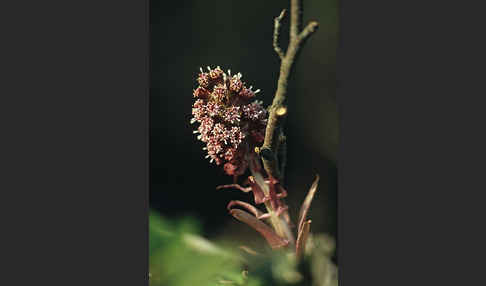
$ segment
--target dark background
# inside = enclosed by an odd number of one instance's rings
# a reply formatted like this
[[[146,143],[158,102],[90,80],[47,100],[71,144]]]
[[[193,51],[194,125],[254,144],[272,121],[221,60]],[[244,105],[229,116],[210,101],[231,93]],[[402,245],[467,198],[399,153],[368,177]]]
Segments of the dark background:
[[[263,91],[259,95],[265,106],[270,105],[276,88],[280,62],[272,46],[274,19],[284,7],[288,9],[289,1],[177,1],[168,6],[165,1],[151,1],[150,17],[151,39],[150,125],[150,207],[169,217],[195,216],[202,222],[205,235],[211,237],[230,233],[260,239],[252,230],[230,217],[225,206],[232,199],[251,201],[250,196],[234,190],[218,191],[214,189],[218,185],[231,183],[232,178],[223,174],[222,168],[204,159],[203,145],[192,133],[194,125],[189,124],[193,99],[192,92],[196,86],[196,77],[200,67],[220,65],[223,70],[231,69],[232,73],[242,72],[244,81]],[[337,0],[305,0],[304,5],[304,24],[311,20],[318,20],[320,28],[304,45],[291,76],[288,91],[289,114],[286,126],[286,133],[288,140],[288,159],[286,173],[286,186],[289,193],[288,201],[291,216],[295,219],[301,204],[316,174],[321,176],[319,188],[310,212],[313,223],[313,231],[330,233],[333,237],[337,237],[337,169],[336,164],[339,134],[336,98],[336,51],[339,31]],[[286,49],[288,39],[289,13],[281,28],[281,48]]]

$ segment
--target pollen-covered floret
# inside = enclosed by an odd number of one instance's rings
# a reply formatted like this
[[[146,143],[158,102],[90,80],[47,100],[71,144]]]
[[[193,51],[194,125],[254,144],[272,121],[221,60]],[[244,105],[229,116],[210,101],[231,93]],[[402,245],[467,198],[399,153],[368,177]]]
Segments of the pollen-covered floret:
[[[262,102],[260,101],[253,101],[252,103],[242,106],[242,109],[244,117],[254,121],[263,121],[265,120],[267,116],[267,112],[262,106]]]
[[[230,106],[230,107],[226,109],[226,111],[223,115],[223,120],[228,123],[232,124],[236,124],[240,122],[241,116],[240,106]]]
[[[225,84],[223,83],[221,83],[214,86],[212,94],[213,99],[217,102],[221,102],[225,101],[228,97],[229,93],[229,91]]]
[[[222,78],[224,73],[219,66],[214,69],[212,69],[209,67],[208,66],[209,74],[210,78],[214,80],[217,80]]]
[[[207,88],[209,85],[210,81],[209,74],[204,72],[203,71],[201,67],[201,73],[199,75],[197,80],[201,88],[202,87]]]
[[[260,101],[249,102],[259,90],[253,91],[251,87],[247,89],[240,73],[232,76],[230,70],[227,74],[219,67],[212,69],[208,66],[208,72],[204,72],[201,67],[197,80],[199,86],[195,89],[193,94],[196,100],[193,105],[191,123],[200,123],[194,132],[199,140],[207,145],[202,149],[207,151],[207,158],[218,165],[223,164],[225,172],[230,175],[242,175],[248,167],[248,155],[263,141],[267,120],[267,113]]]
[[[230,80],[230,82],[229,87],[231,91],[235,92],[239,92],[243,86],[243,84],[241,80],[241,74],[239,73],[238,75],[234,75]]]
[[[247,87],[243,86],[240,91],[238,95],[242,98],[249,99],[253,98],[260,90],[259,89],[255,91],[252,90],[252,86],[249,87],[251,88],[245,88]]]

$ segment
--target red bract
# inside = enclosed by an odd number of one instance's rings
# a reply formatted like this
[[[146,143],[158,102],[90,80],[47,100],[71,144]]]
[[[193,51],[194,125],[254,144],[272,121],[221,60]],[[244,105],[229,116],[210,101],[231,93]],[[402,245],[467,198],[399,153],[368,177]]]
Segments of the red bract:
[[[296,241],[292,229],[294,226],[291,221],[288,212],[288,206],[281,200],[287,196],[287,192],[277,180],[271,177],[264,179],[257,159],[251,161],[250,169],[253,175],[249,177],[247,181],[248,187],[244,187],[238,184],[234,184],[218,186],[217,189],[228,189],[233,188],[248,193],[252,192],[255,204],[265,204],[268,212],[263,212],[253,205],[242,201],[235,200],[230,202],[227,207],[231,214],[237,219],[245,223],[257,231],[265,238],[272,248],[279,248],[289,246],[294,247],[295,251],[297,257],[301,257],[304,252],[310,229],[311,220],[307,219],[307,215],[311,203],[317,190],[319,176],[316,177],[307,195],[299,213],[298,223],[296,232],[297,236]],[[270,225],[263,221],[270,221]]]
[[[241,73],[231,76],[231,72],[226,73],[218,67],[214,69],[208,68],[208,72],[204,72],[201,67],[197,80],[199,86],[195,89],[193,94],[196,100],[193,106],[191,123],[199,123],[198,128],[193,132],[198,134],[197,138],[207,144],[203,149],[209,153],[206,157],[218,165],[223,164],[225,172],[229,175],[240,175],[245,172],[249,164],[248,160],[255,147],[261,145],[267,122],[267,112],[263,107],[261,101],[250,101],[259,90],[253,91],[252,87],[247,88],[245,83],[241,80]]]

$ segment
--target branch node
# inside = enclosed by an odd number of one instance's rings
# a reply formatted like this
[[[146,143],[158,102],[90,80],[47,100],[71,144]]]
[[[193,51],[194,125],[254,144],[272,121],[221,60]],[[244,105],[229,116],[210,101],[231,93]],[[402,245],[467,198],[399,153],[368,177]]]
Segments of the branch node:
[[[302,31],[299,35],[299,41],[303,41],[304,40],[317,30],[318,26],[318,22],[314,21],[312,21],[307,24],[307,25]]]
[[[287,113],[287,108],[284,106],[280,107],[276,110],[276,115],[280,117],[286,115]]]

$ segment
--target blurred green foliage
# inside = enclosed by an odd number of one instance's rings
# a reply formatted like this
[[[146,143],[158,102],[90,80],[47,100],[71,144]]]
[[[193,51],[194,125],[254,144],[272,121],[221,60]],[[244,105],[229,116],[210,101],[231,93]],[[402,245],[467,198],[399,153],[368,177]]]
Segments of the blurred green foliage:
[[[254,286],[261,285],[254,279],[245,279],[242,273],[242,264],[233,253],[225,249],[219,247],[206,240],[198,235],[200,230],[197,222],[192,219],[184,219],[176,221],[170,221],[159,216],[152,211],[149,216],[149,233],[150,285],[154,286],[158,285],[163,286],[218,285],[219,281],[233,281],[233,285],[243,285]]]
[[[244,254],[236,247],[220,246],[205,239],[199,235],[201,230],[197,221],[189,218],[177,220],[167,220],[152,211],[149,216],[149,269],[151,286],[197,286],[230,285],[263,286],[267,285],[286,286],[308,285],[317,286],[332,286],[337,285],[337,270],[329,258],[334,250],[334,243],[328,236],[313,236],[306,250],[306,258],[298,264],[293,254],[283,251],[271,251],[254,255]]]

